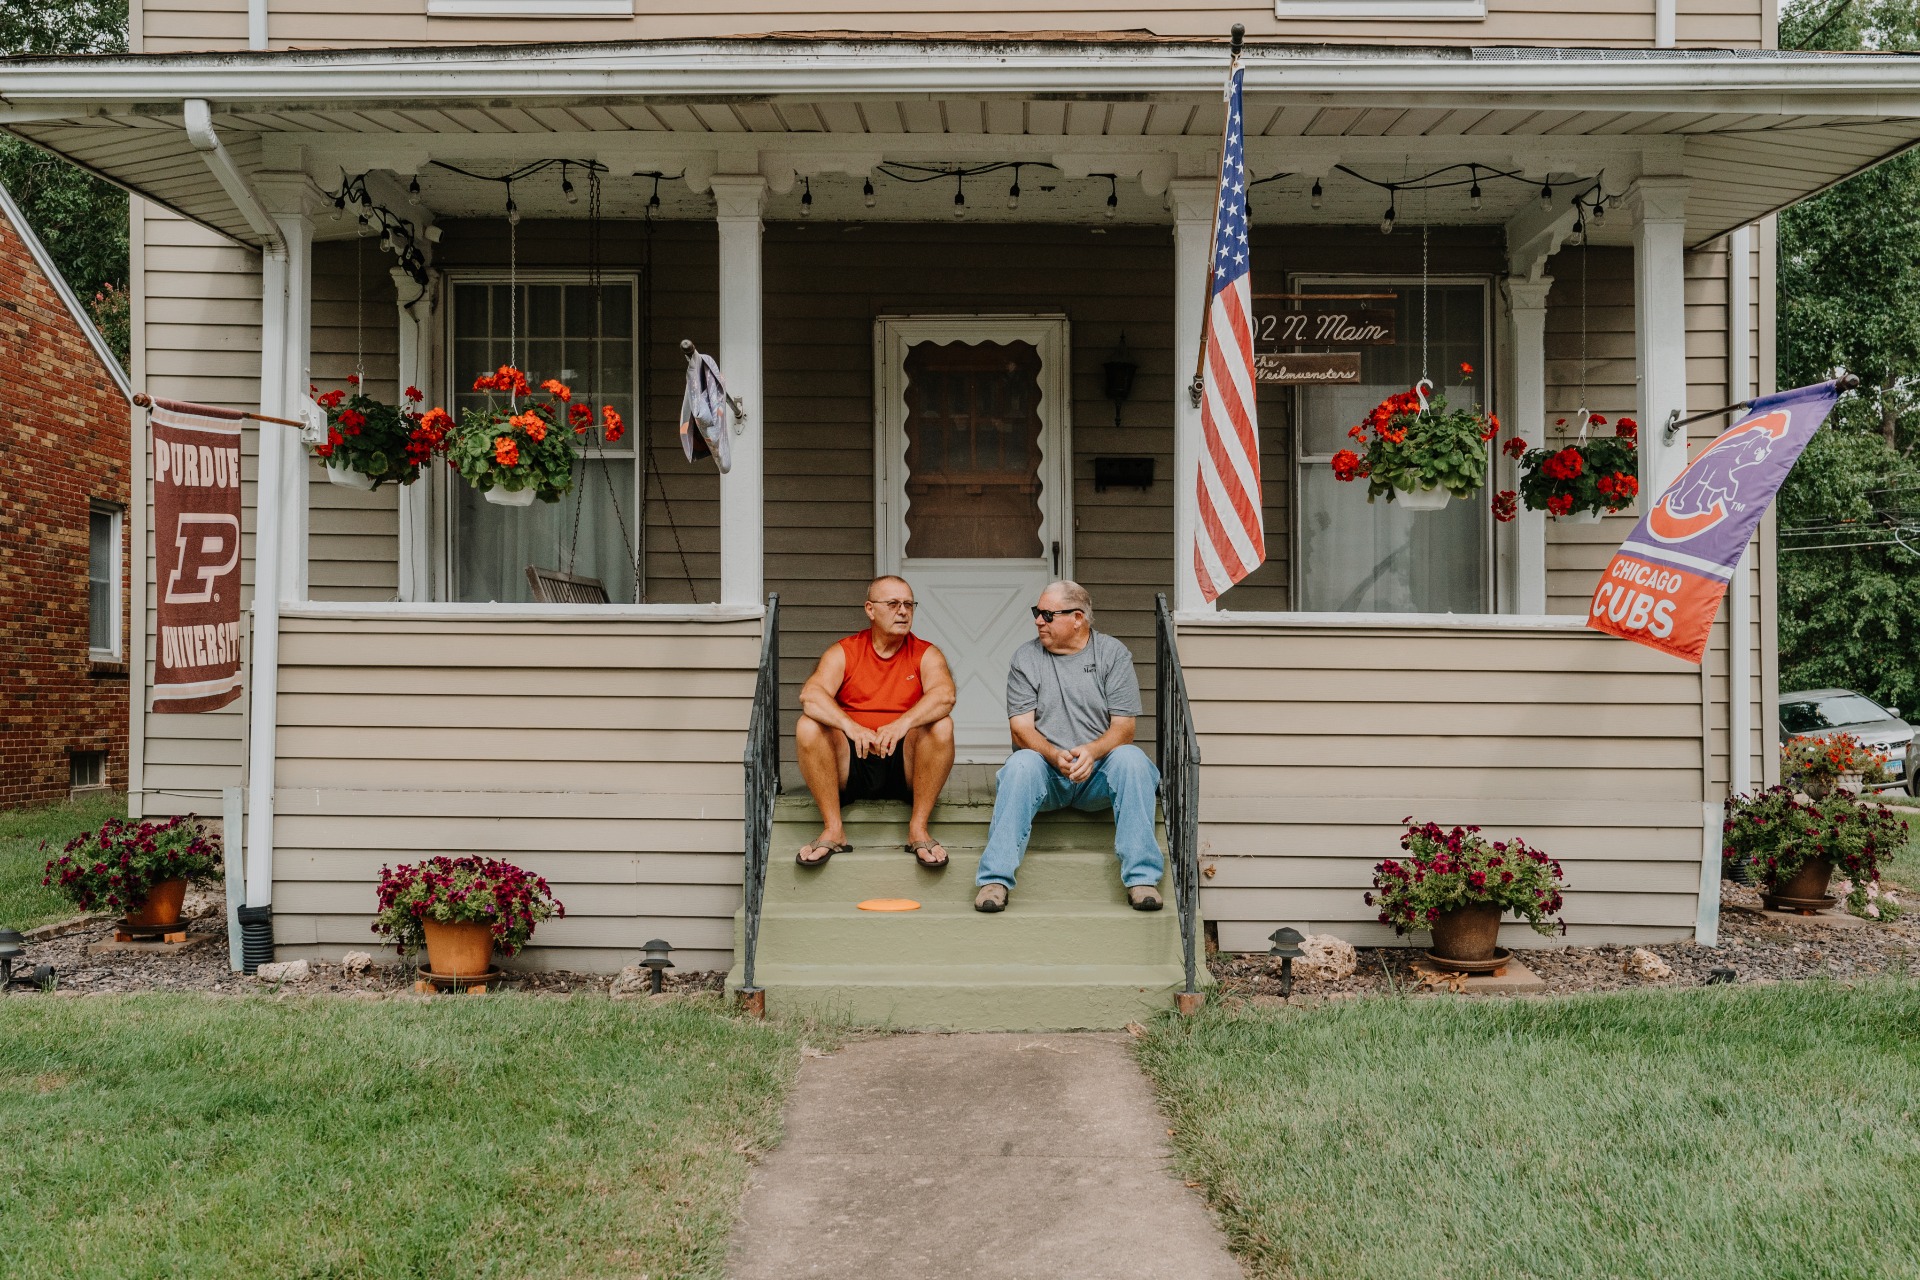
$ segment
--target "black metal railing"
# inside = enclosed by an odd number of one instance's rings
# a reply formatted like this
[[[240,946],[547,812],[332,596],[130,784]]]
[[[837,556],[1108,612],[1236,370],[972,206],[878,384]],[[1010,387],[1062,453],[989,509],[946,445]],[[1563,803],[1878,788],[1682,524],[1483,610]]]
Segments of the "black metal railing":
[[[779,792],[779,595],[768,596],[763,643],[744,754],[745,826],[742,992],[749,995],[759,990],[755,981],[756,956],[776,798]]]
[[[1182,940],[1185,975],[1185,996],[1197,993],[1197,954],[1200,943],[1198,839],[1198,807],[1200,754],[1176,643],[1176,633],[1165,594],[1156,594],[1156,667],[1157,761],[1161,777],[1160,796],[1173,873]]]

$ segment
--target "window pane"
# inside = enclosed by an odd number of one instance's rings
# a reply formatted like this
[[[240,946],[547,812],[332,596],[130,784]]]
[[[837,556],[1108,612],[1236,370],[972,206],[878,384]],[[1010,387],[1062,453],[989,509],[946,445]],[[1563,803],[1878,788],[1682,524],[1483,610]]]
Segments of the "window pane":
[[[1362,383],[1299,387],[1301,422],[1300,598],[1296,607],[1312,611],[1442,612],[1477,613],[1488,608],[1487,550],[1492,528],[1485,489],[1469,501],[1454,500],[1439,513],[1412,513],[1395,503],[1366,501],[1365,482],[1339,483],[1327,466],[1332,453],[1353,444],[1346,433],[1383,399],[1412,387],[1425,371],[1454,409],[1487,403],[1485,292],[1481,284],[1438,284],[1427,289],[1424,354],[1421,288],[1418,283],[1384,286],[1344,279],[1337,285],[1307,285],[1306,291],[1396,292],[1396,344],[1361,348]],[[1459,370],[1463,362],[1475,370],[1469,385]]]
[[[634,540],[638,531],[634,508],[635,460],[595,457],[576,464],[574,488],[558,503],[536,502],[525,508],[508,508],[488,503],[478,491],[457,480],[452,488],[458,531],[456,550],[457,598],[465,601],[528,603],[532,597],[525,570],[532,566],[601,579],[612,602],[634,603]],[[580,505],[576,539],[576,503]]]
[[[912,558],[1036,558],[1041,556],[1040,462],[1039,353],[1029,342],[937,345],[929,342],[912,346],[904,363],[907,380],[907,557]]]
[[[115,535],[117,520],[111,512],[95,511],[90,513],[89,531],[90,535],[88,585],[89,623],[89,647],[98,650],[111,650],[114,646],[114,605],[116,596],[113,567],[116,556]]]

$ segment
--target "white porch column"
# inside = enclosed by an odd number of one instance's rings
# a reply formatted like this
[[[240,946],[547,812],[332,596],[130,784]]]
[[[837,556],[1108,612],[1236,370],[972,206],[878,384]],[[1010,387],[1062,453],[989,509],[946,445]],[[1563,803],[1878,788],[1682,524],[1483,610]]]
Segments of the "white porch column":
[[[307,461],[295,429],[273,424],[260,424],[255,511],[256,528],[251,649],[248,766],[249,797],[245,849],[247,906],[258,907],[270,903],[273,879],[273,808],[275,785],[279,619],[281,602],[305,599],[307,588]],[[263,254],[260,412],[296,419],[307,388],[311,289],[312,203],[315,193],[303,174],[262,174],[255,182],[285,242],[285,252]]]
[[[1173,282],[1175,310],[1174,353],[1174,471],[1175,504],[1172,607],[1177,611],[1212,610],[1215,606],[1203,597],[1193,561],[1198,517],[1197,486],[1202,438],[1201,412],[1189,393],[1199,349],[1204,317],[1218,182],[1217,177],[1173,179],[1168,185],[1175,216],[1175,270]]]
[[[1668,443],[1664,425],[1674,409],[1685,416],[1687,399],[1684,234],[1688,179],[1677,177],[1641,177],[1630,190],[1627,205],[1634,220],[1636,357],[1639,385],[1641,502],[1650,502],[1684,469],[1687,460],[1684,430]]]
[[[745,431],[734,438],[730,471],[721,478],[721,603],[755,606],[764,604],[764,445],[766,429],[762,390],[762,208],[768,184],[763,175],[716,175],[710,180],[717,207],[719,270],[719,362],[729,393],[745,408]]]
[[[1533,280],[1508,280],[1507,286],[1515,394],[1511,420],[1514,431],[1530,441],[1544,443],[1546,407],[1546,385],[1544,339],[1547,298],[1553,282],[1550,277]],[[1515,593],[1511,612],[1534,615],[1547,613],[1546,566],[1546,512],[1530,510],[1522,503],[1512,524]],[[1518,463],[1504,458],[1499,461],[1511,487],[1517,487]]]
[[[398,312],[397,393],[403,397],[408,386],[420,389],[431,402],[431,334],[437,277],[431,275],[425,285],[417,283],[406,270],[396,267],[390,271],[395,287]],[[398,536],[398,596],[402,602],[431,601],[429,520],[431,477],[424,469],[419,481],[399,487]]]

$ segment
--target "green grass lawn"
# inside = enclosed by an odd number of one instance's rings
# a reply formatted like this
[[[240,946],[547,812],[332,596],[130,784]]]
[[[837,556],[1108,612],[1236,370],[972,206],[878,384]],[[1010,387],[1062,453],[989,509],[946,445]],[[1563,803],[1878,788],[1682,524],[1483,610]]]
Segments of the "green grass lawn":
[[[41,886],[45,862],[60,853],[69,839],[86,830],[98,828],[107,818],[127,816],[125,794],[104,792],[76,801],[35,808],[0,811],[0,926],[22,929],[75,915],[78,909],[55,889]]]
[[[718,999],[669,1005],[504,995],[396,1002],[144,995],[114,998],[13,997],[0,1002],[0,1276],[9,1277],[171,1277],[300,1280],[340,1277],[717,1277],[750,1155],[777,1140],[780,1104],[797,1066],[800,1028],[732,1018]]]
[[[1212,1012],[1192,1022],[1158,1022],[1138,1049],[1172,1119],[1182,1173],[1202,1185],[1253,1276],[1346,1280],[1504,1280],[1509,1277],[1844,1278],[1915,1276],[1920,1238],[1920,985],[1885,983],[1854,987],[1809,983],[1525,1001],[1389,998],[1294,1012]]]

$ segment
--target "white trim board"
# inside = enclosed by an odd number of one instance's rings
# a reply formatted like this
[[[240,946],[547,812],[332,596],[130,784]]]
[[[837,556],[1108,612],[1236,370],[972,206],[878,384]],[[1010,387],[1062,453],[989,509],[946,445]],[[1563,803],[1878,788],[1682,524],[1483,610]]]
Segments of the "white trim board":
[[[1275,0],[1275,16],[1280,19],[1306,19],[1339,18],[1358,20],[1402,20],[1419,18],[1445,20],[1484,20],[1486,16],[1486,0]]]
[[[1567,633],[1587,630],[1584,615],[1453,614],[1297,612],[1268,611],[1220,612],[1178,612],[1174,618],[1179,627],[1199,626],[1230,629],[1285,628],[1312,629],[1383,628],[1409,630],[1481,630]],[[1612,638],[1596,630],[1593,634],[1598,639]]]
[[[281,618],[448,621],[657,622],[724,622],[757,620],[765,616],[765,608],[715,604],[597,605],[507,605],[492,603],[372,601],[307,601],[285,604],[280,611]]]
[[[529,19],[634,17],[636,11],[633,0],[427,0],[427,16],[431,18]]]

